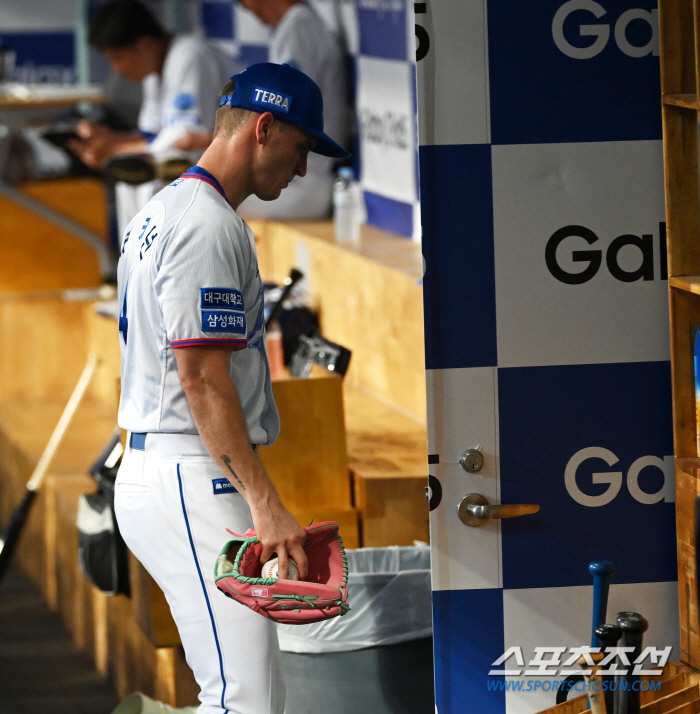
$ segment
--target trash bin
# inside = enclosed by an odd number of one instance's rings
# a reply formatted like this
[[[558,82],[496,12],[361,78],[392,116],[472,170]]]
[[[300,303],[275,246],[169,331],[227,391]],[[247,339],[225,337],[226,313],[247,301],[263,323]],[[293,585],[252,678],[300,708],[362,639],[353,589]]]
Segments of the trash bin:
[[[409,547],[367,548],[347,551],[348,571],[348,598],[351,609],[347,615],[323,622],[306,625],[277,625],[287,689],[286,712],[297,714],[388,714],[434,714],[430,564],[430,550],[426,543],[417,543]]]

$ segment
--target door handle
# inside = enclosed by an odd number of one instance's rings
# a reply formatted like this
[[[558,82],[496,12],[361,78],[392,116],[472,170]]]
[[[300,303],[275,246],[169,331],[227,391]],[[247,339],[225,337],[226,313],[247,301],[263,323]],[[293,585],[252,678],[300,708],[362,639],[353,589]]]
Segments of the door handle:
[[[490,505],[487,499],[481,494],[472,493],[465,496],[459,504],[458,509],[459,518],[466,525],[473,527],[481,526],[491,519],[502,519],[537,513],[541,507],[537,504],[506,504]]]

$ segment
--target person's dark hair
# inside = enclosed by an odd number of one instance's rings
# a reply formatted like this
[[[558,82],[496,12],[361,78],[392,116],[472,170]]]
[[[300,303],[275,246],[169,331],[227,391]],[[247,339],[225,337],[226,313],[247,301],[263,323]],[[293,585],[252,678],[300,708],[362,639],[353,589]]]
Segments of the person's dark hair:
[[[165,32],[150,10],[138,0],[110,0],[100,7],[90,21],[88,40],[90,44],[101,50],[113,48],[120,49],[133,46],[142,37],[151,37],[155,39],[161,39],[165,38]]]

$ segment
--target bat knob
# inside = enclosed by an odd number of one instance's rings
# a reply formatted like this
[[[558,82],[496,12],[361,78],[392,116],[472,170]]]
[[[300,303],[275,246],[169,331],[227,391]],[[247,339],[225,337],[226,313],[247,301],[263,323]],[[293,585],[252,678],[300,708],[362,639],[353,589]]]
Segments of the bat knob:
[[[589,563],[588,569],[592,575],[597,576],[609,577],[616,573],[617,569],[615,565],[609,561],[597,560]]]
[[[622,634],[621,628],[615,624],[602,624],[595,629],[595,634],[599,642],[602,647],[612,647],[616,645]]]
[[[643,633],[648,629],[649,623],[641,614],[633,612],[619,612],[616,617],[617,623],[623,633],[629,632],[632,633]]]

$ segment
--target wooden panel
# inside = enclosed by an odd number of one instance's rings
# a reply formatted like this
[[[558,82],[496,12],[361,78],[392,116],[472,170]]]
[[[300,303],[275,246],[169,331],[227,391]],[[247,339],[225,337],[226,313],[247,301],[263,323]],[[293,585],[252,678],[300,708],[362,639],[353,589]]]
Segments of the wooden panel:
[[[581,714],[588,711],[588,697],[584,694],[571,699],[542,711],[538,714]]]
[[[646,714],[665,714],[674,710],[681,706],[692,702],[696,702],[700,696],[698,689],[698,685],[694,685],[664,697],[662,697],[644,706],[642,710]]]
[[[87,344],[87,352],[99,355],[101,361],[91,384],[91,393],[106,406],[110,408],[114,416],[114,425],[115,427],[118,408],[118,391],[115,386],[120,376],[120,350],[117,320],[97,314],[93,309],[89,309],[86,316]]]
[[[683,689],[687,686],[685,675],[681,673],[671,676],[666,679],[662,679],[661,685],[659,689],[650,689],[640,692],[640,704],[643,706],[659,699],[673,694]]]
[[[659,29],[661,76],[661,86],[663,94],[697,94],[695,63],[695,45],[692,0],[663,0],[659,5]]]
[[[355,490],[356,504],[360,514],[362,531],[362,543],[364,547],[381,547],[395,545],[405,546],[413,544],[414,540],[429,542],[429,506],[425,494],[425,489],[428,483],[427,477],[396,477],[392,478],[374,477],[365,477],[355,474]]]
[[[169,647],[180,644],[179,634],[166,599],[162,591],[148,572],[130,552],[129,567],[133,613],[134,618],[149,641],[157,647]]]
[[[685,704],[683,705],[668,711],[668,714],[698,714],[700,711],[700,701],[695,700],[691,703]]]
[[[0,247],[0,291],[15,290],[40,290],[101,285],[102,280],[96,254],[77,238],[3,197],[0,201],[0,233],[3,237]],[[98,181],[81,179],[63,179],[59,181],[36,182],[22,186],[24,192],[99,235],[106,235],[106,210],[103,188]]]
[[[55,398],[64,395],[67,400],[82,370],[86,356],[86,326],[85,319],[89,303],[71,303],[54,300],[0,301],[0,388],[0,398],[9,398],[13,400],[47,397]]]
[[[700,232],[700,220],[698,206],[698,165],[697,114],[675,107],[664,105],[663,112],[664,166],[668,250],[670,275],[694,275],[700,273],[700,241],[696,240]]]
[[[300,507],[290,510],[301,526],[307,526],[312,522],[317,523],[325,521],[337,522],[339,526],[339,531],[346,549],[354,549],[361,546],[358,519],[358,513],[354,507],[318,507],[305,509]]]
[[[260,448],[259,455],[275,484],[283,502],[291,511],[316,507],[349,507],[351,503],[344,425],[342,381],[337,375],[321,372],[308,379],[285,378],[273,381],[273,391],[281,419],[281,435],[273,446]]]
[[[347,379],[373,393],[425,423],[426,415],[422,289],[417,283],[422,275],[422,262],[419,245],[365,225],[358,245],[339,245],[334,242],[331,221],[310,223],[254,223],[258,235],[257,246],[261,270],[266,279],[281,282],[295,265],[308,272],[309,284],[314,302],[319,306],[322,329],[325,336],[351,349],[353,354]]]
[[[671,336],[673,407],[674,439],[674,451],[677,457],[693,457],[697,455],[696,427],[695,385],[693,356],[695,335],[700,323],[700,296],[673,288],[670,289],[671,321],[670,328]]]
[[[105,192],[103,183],[99,179],[83,178],[64,178],[55,180],[47,180],[25,183],[19,187],[22,192],[37,200],[106,240],[108,233],[108,222]]]
[[[674,276],[669,278],[669,286],[681,290],[695,294],[700,295],[700,276],[695,275],[691,276]]]
[[[427,430],[425,425],[393,408],[350,384],[344,383],[347,441],[349,465],[353,473],[366,477],[428,477],[427,455]]]
[[[689,109],[690,110],[700,110],[700,103],[696,94],[667,94],[662,96],[662,103],[666,105],[675,106]]]
[[[700,665],[700,632],[698,628],[698,603],[695,540],[695,500],[700,491],[700,482],[697,477],[697,472],[691,475],[690,460],[679,459],[677,463],[676,476],[676,505],[679,572],[679,604],[681,657],[696,668]],[[700,463],[697,459],[692,461],[696,464]]]

